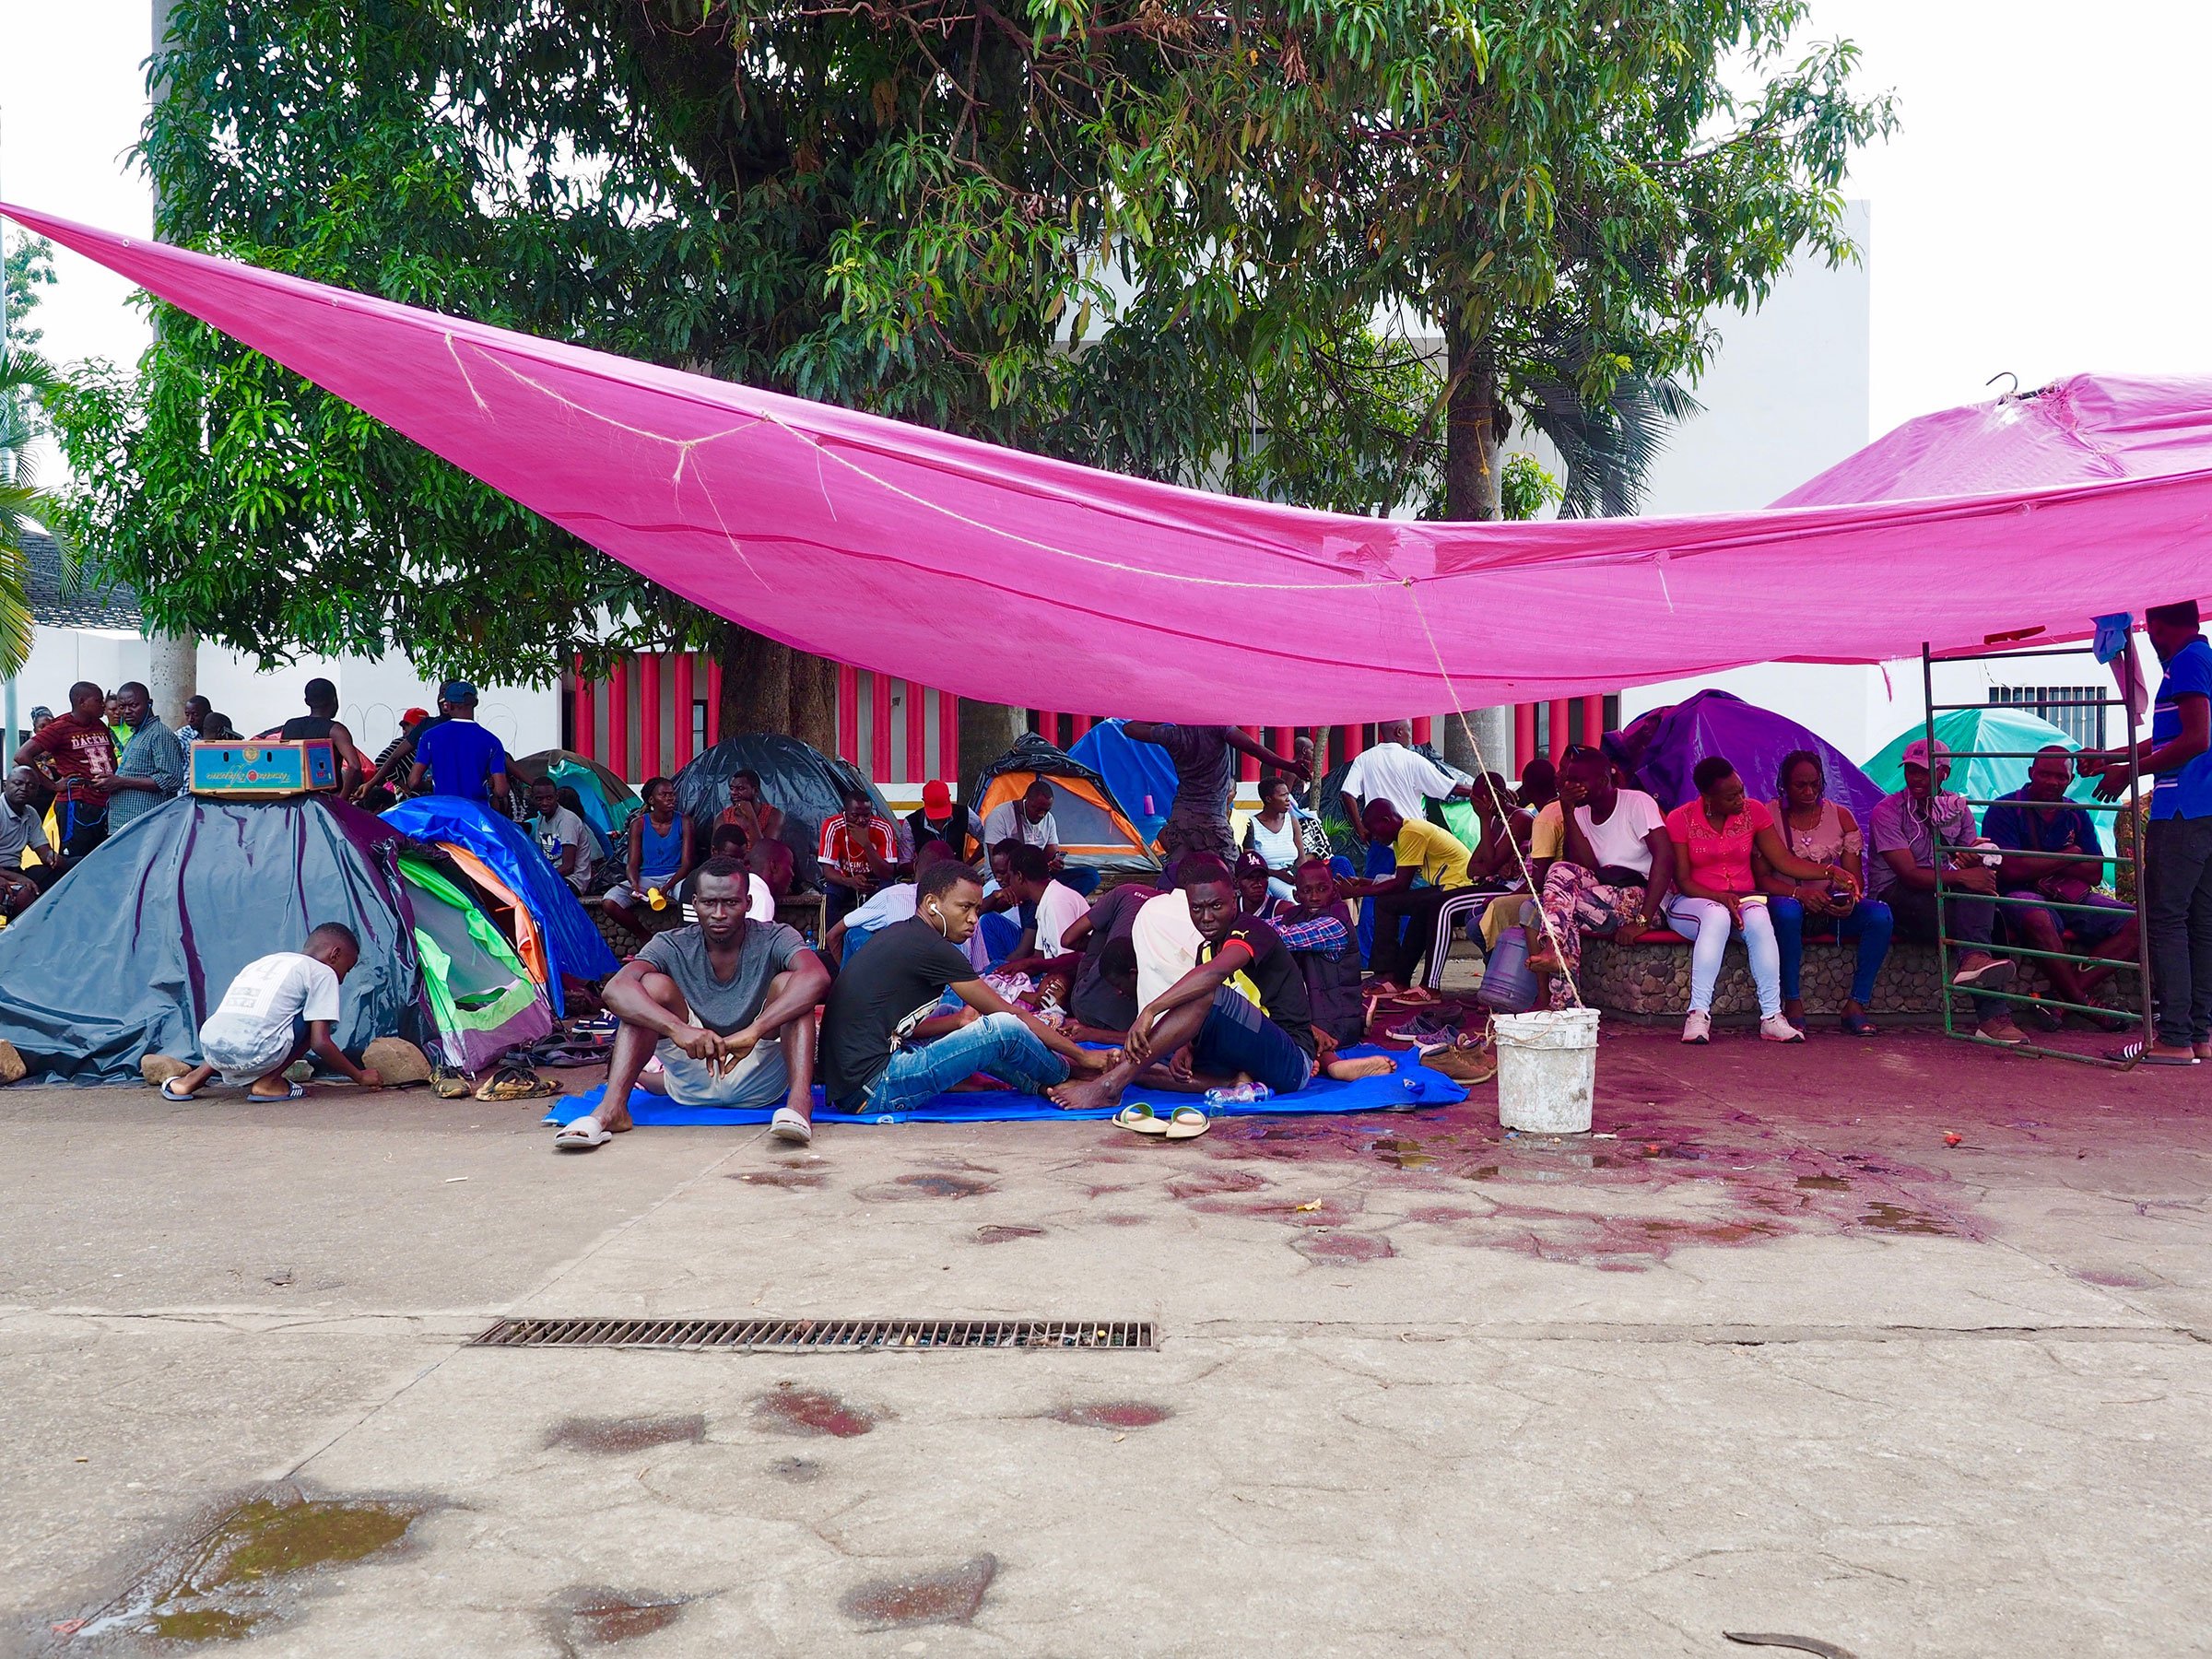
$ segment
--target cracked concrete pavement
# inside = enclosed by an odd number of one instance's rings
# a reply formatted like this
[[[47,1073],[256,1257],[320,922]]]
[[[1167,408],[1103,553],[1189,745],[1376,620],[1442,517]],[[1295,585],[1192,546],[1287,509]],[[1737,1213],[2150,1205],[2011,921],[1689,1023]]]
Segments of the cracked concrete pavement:
[[[145,1091],[5,1090],[0,1112],[17,1151],[0,1174],[0,1362],[12,1432],[0,1441],[0,1652],[169,1652],[133,1632],[154,1563],[273,1481],[322,1500],[407,1499],[428,1506],[401,1547],[253,1584],[253,1651],[300,1654],[943,1654],[1731,1653],[1723,1630],[1799,1633],[1857,1655],[2194,1653],[2212,1642],[2212,1536],[2203,1525],[2212,1388],[2212,1159],[2202,1136],[2212,1078],[2098,1073],[1900,1034],[1783,1052],[1733,1036],[1702,1053],[1630,1029],[1601,1050],[1597,1138],[1557,1143],[1500,1135],[1489,1088],[1460,1109],[1336,1120],[1241,1119],[1172,1147],[1095,1124],[824,1128],[811,1153],[774,1148],[752,1130],[642,1130],[588,1158],[556,1158],[533,1107],[326,1091],[284,1106],[162,1103]],[[491,1319],[516,1314],[1036,1316],[1155,1320],[1158,1352],[759,1355],[467,1348]]]

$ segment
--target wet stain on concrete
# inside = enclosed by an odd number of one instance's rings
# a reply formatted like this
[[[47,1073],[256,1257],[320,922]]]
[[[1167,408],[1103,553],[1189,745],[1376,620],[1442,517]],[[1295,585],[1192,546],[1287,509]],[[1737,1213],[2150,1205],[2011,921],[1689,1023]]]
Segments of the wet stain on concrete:
[[[1870,1202],[1865,1213],[1853,1224],[1862,1230],[1894,1235],[1959,1237],[1958,1230],[1935,1215],[1901,1205],[1881,1202]]]
[[[1811,1191],[1848,1191],[1852,1184],[1847,1177],[1836,1175],[1809,1175],[1797,1177],[1794,1183],[1797,1189]]]
[[[701,1414],[690,1414],[608,1418],[574,1418],[562,1420],[547,1432],[543,1444],[547,1450],[564,1447],[602,1454],[625,1454],[664,1445],[703,1442],[705,1436],[705,1417]]]
[[[821,1188],[825,1183],[827,1175],[820,1171],[788,1169],[739,1171],[728,1177],[748,1185],[792,1190],[806,1190]]]
[[[1102,1225],[1123,1228],[1140,1227],[1147,1224],[1147,1218],[1140,1215],[1120,1214],[1100,1216],[1097,1219]]]
[[[868,1433],[882,1420],[882,1414],[853,1404],[823,1390],[802,1389],[784,1382],[775,1392],[757,1398],[752,1415],[756,1425],[770,1431],[793,1435],[853,1438]]]
[[[982,1554],[947,1571],[871,1582],[846,1593],[840,1606],[849,1619],[877,1629],[895,1629],[934,1624],[971,1624],[998,1570],[998,1561],[994,1555]]]
[[[981,1244],[995,1244],[1044,1236],[1046,1229],[1032,1226],[991,1224],[979,1228],[974,1234],[975,1241]]]
[[[1230,1170],[1202,1170],[1171,1182],[1166,1190],[1170,1195],[1180,1200],[1190,1200],[1230,1194],[1260,1191],[1269,1184],[1265,1177],[1252,1171]]]
[[[1477,1212],[1449,1206],[1430,1206],[1413,1208],[1406,1213],[1406,1219],[1411,1222],[1428,1225],[1448,1225],[1455,1222],[1477,1219]]]
[[[296,1592],[316,1570],[394,1551],[429,1505],[382,1499],[311,1497],[288,1485],[260,1493],[212,1517],[182,1544],[163,1550],[117,1602],[117,1610],[88,1622],[77,1634],[95,1639],[103,1634],[141,1635],[183,1643],[241,1640],[297,1609]]]
[[[1301,1236],[1291,1241],[1292,1247],[1311,1260],[1334,1264],[1369,1262],[1394,1256],[1395,1253],[1388,1240],[1377,1235],[1350,1232],[1317,1232]]]
[[[1126,1430],[1155,1426],[1169,1419],[1173,1415],[1170,1407],[1147,1402],[1124,1400],[1068,1405],[1044,1414],[1054,1420],[1077,1426]]]
[[[824,1472],[824,1465],[815,1460],[796,1457],[785,1457],[775,1461],[769,1465],[769,1472],[794,1484],[808,1484],[819,1478]]]
[[[965,1174],[928,1172],[899,1176],[889,1182],[863,1189],[856,1195],[867,1202],[898,1202],[935,1198],[964,1199],[995,1191],[995,1182]]]
[[[593,1586],[574,1588],[561,1594],[552,1615],[555,1640],[570,1656],[584,1649],[611,1645],[648,1635],[677,1622],[687,1598]]]

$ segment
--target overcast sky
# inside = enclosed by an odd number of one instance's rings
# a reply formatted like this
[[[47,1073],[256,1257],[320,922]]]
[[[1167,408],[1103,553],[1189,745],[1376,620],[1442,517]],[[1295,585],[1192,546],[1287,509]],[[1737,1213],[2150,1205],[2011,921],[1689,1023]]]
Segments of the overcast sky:
[[[2010,369],[2028,385],[2078,371],[2212,371],[2212,324],[2205,300],[2204,72],[2212,59],[2212,8],[2198,0],[2112,0],[2092,8],[2041,0],[1813,0],[1815,32],[1853,38],[1865,50],[1864,85],[1894,88],[1902,101],[1900,135],[1861,160],[1850,190],[1873,204],[1874,419],[1877,432],[1915,413],[1976,400],[1992,373]],[[139,124],[148,0],[0,0],[0,194],[118,230],[145,231],[150,218],[146,188],[122,159]],[[145,332],[124,283],[66,254],[62,282],[39,311],[51,357],[135,356]]]

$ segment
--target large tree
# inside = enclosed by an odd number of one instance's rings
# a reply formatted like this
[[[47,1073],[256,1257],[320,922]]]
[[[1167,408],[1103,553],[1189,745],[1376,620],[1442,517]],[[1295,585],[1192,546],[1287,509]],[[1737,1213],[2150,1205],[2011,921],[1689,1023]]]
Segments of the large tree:
[[[354,0],[177,0],[144,144],[167,238],[405,300],[1099,464],[1350,511],[1491,511],[1496,484],[1469,491],[1465,456],[1496,477],[1497,409],[1513,400],[1568,436],[1570,500],[1593,463],[1626,455],[1615,413],[1700,360],[1707,308],[1756,296],[1797,247],[1841,250],[1832,182],[1845,147],[1879,112],[1852,102],[1833,53],[1735,121],[1714,76],[1729,51],[1772,52],[1798,21],[1784,0],[1562,4],[1558,0],[1260,0],[1206,6],[959,0],[484,0],[468,7]],[[827,668],[678,603],[394,434],[189,320],[170,314],[137,370],[88,374],[61,409],[84,541],[140,588],[156,620],[263,654],[403,646],[431,668],[544,677],[599,642],[606,616],[641,640],[708,643],[724,653],[724,727],[775,726],[829,741]],[[1441,380],[1421,339],[1440,327],[1451,347]]]

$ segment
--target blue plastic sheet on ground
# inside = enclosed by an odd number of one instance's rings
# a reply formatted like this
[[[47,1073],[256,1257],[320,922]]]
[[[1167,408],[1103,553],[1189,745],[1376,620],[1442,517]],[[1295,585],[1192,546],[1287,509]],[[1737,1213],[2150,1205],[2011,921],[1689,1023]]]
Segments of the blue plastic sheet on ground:
[[[1349,1056],[1382,1053],[1396,1062],[1394,1073],[1347,1083],[1319,1078],[1296,1094],[1210,1109],[1215,1116],[1340,1114],[1438,1107],[1464,1101],[1467,1092],[1460,1084],[1419,1064],[1416,1052],[1362,1047],[1342,1051]],[[1065,1112],[1039,1096],[1005,1092],[947,1093],[903,1112],[852,1115],[824,1109],[818,1086],[815,1093],[818,1124],[976,1123],[1051,1120],[1112,1120],[1115,1109]],[[649,1091],[635,1089],[630,1096],[629,1112],[639,1126],[765,1124],[773,1110],[734,1111],[679,1105]],[[543,1120],[548,1124],[563,1124],[594,1111],[604,1096],[604,1084],[582,1095],[556,1100]],[[1123,1094],[1123,1104],[1145,1101],[1159,1112],[1180,1104],[1203,1104],[1196,1096],[1133,1088]]]

